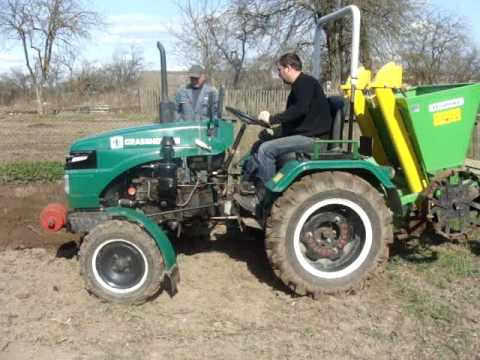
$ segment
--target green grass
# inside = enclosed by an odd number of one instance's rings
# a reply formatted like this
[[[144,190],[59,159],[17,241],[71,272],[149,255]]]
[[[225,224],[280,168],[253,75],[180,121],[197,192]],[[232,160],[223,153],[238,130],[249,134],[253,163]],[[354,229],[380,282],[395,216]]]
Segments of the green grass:
[[[462,358],[462,354],[472,354],[479,349],[476,347],[478,327],[468,319],[477,317],[476,303],[480,297],[480,289],[477,284],[480,277],[480,263],[479,258],[464,246],[445,243],[439,246],[424,246],[414,243],[409,247],[405,247],[405,252],[398,254],[391,259],[387,272],[390,279],[394,296],[398,299],[405,315],[412,321],[417,324],[415,334],[418,340],[415,351],[420,358],[432,358],[445,359]]]
[[[25,184],[35,182],[52,182],[61,179],[64,173],[63,164],[59,162],[22,162],[0,165],[0,184]]]
[[[450,279],[461,278],[459,279],[470,278],[480,278],[480,270],[478,267],[478,261],[475,256],[466,250],[447,250],[439,253],[438,262],[437,264],[438,268],[443,269],[445,276]]]

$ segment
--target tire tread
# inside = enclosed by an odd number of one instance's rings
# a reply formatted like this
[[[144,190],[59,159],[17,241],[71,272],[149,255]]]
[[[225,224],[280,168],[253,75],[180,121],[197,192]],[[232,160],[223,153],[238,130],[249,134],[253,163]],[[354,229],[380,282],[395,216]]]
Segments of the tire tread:
[[[96,226],[84,239],[81,245],[79,253],[80,273],[84,279],[86,289],[90,293],[94,295],[104,302],[113,302],[138,305],[143,304],[158,293],[161,288],[164,265],[163,258],[157,246],[148,233],[138,225],[124,220],[110,220]],[[97,240],[109,233],[119,232],[119,228],[124,233],[130,236],[140,243],[152,257],[153,263],[153,269],[152,280],[147,287],[143,289],[141,293],[134,293],[120,296],[105,292],[97,283],[88,263],[96,247]]]
[[[389,254],[388,244],[393,243],[393,225],[392,213],[386,205],[383,196],[365,180],[349,173],[336,171],[319,173],[305,176],[291,186],[283,195],[278,198],[272,207],[271,215],[266,224],[266,240],[267,256],[274,271],[286,286],[299,295],[309,295],[316,299],[322,295],[328,294],[351,293],[363,288],[368,280],[381,273],[385,268]],[[381,241],[380,248],[372,265],[360,280],[342,287],[332,289],[316,287],[299,276],[287,259],[285,236],[289,225],[289,220],[297,208],[312,195],[326,191],[339,189],[346,189],[360,194],[374,206],[379,217],[379,223],[381,227]]]

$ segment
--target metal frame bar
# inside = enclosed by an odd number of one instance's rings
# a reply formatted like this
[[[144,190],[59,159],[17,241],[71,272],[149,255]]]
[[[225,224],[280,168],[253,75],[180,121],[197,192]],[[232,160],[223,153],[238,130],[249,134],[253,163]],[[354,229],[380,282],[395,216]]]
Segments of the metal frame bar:
[[[324,16],[320,18],[317,22],[317,31],[322,31],[322,25],[327,23],[349,15],[351,15],[353,20],[352,35],[351,64],[350,69],[351,82],[354,87],[356,85],[358,72],[359,58],[360,36],[360,28],[361,18],[360,11],[358,7],[354,5],[350,5],[330,14]]]
[[[351,61],[350,72],[351,84],[352,88],[351,91],[348,132],[348,140],[352,140],[353,136],[353,128],[354,114],[353,107],[358,74],[360,38],[360,31],[361,17],[359,8],[354,5],[350,5],[320,18],[317,22],[317,26],[315,39],[319,39],[318,32],[322,30],[322,25],[346,16],[351,14],[353,23],[352,30],[352,38]],[[352,151],[352,144],[348,143],[348,152]],[[314,45],[318,46],[318,40]]]

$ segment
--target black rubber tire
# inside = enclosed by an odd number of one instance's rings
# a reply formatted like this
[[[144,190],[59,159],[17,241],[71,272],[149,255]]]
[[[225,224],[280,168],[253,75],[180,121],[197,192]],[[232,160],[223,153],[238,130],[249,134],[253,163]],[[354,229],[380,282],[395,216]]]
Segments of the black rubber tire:
[[[87,291],[95,295],[104,301],[127,304],[141,304],[145,302],[155,295],[161,290],[162,278],[164,270],[164,264],[162,255],[158,247],[155,243],[152,237],[139,226],[128,221],[114,220],[110,220],[96,226],[84,239],[80,248],[80,272],[84,279]],[[111,239],[118,239],[134,247],[141,255],[146,272],[146,276],[142,276],[142,285],[132,291],[125,289],[129,292],[119,293],[107,284],[102,282],[100,275],[95,276],[96,271],[93,258],[100,252],[97,249],[104,247]]]
[[[391,212],[386,205],[384,199],[378,191],[362,178],[345,172],[324,172],[306,176],[296,182],[278,198],[272,206],[271,215],[267,220],[266,233],[266,244],[267,256],[275,273],[285,285],[299,295],[309,295],[316,298],[323,294],[336,294],[344,292],[351,292],[362,287],[369,278],[383,270],[388,258],[389,251],[388,246],[393,240],[393,229]],[[299,245],[295,252],[295,230],[301,219],[303,214],[327,201],[334,201],[331,199],[343,199],[358,206],[371,225],[371,243],[366,247],[366,241],[361,248],[361,254],[365,251],[366,257],[358,255],[353,262],[359,261],[350,273],[343,274],[339,271],[339,277],[332,279],[307,269],[306,262],[298,259]],[[302,227],[308,220],[303,220]],[[359,213],[352,209],[357,214]]]

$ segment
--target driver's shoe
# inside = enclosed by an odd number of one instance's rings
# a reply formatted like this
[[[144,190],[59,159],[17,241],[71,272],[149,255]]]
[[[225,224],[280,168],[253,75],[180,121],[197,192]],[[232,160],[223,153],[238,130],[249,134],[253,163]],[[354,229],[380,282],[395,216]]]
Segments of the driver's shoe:
[[[254,183],[249,181],[241,181],[239,185],[239,191],[241,195],[252,195],[256,194],[257,191]]]
[[[256,195],[248,195],[234,194],[233,198],[240,207],[245,210],[249,212],[253,215],[255,215],[257,206],[259,203],[258,199]]]

